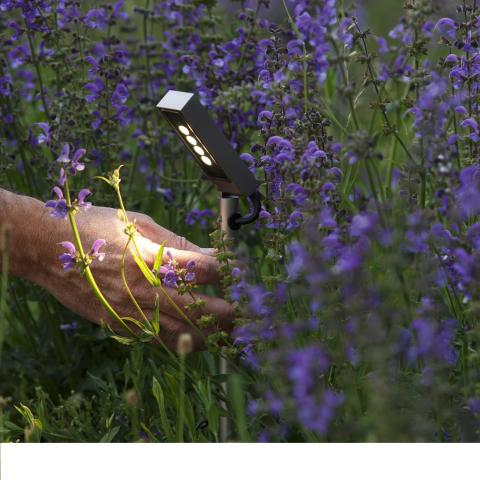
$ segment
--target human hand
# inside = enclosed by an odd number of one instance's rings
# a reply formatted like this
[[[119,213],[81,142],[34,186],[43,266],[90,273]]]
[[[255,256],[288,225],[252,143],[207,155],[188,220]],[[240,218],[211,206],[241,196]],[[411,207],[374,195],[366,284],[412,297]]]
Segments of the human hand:
[[[24,239],[35,252],[36,261],[25,276],[47,289],[65,306],[76,313],[96,323],[105,321],[115,328],[115,322],[101,306],[87,282],[77,269],[63,270],[58,258],[64,251],[60,242],[73,240],[68,220],[51,218],[43,205],[35,201],[31,208],[43,208],[40,218],[26,220],[26,224],[15,228],[31,229],[35,230],[34,240]],[[139,313],[129,297],[121,279],[121,260],[128,237],[124,232],[125,222],[118,217],[116,208],[92,207],[78,213],[75,217],[84,247],[87,251],[96,239],[101,238],[107,240],[102,250],[106,255],[102,262],[95,260],[91,265],[92,272],[101,291],[121,317],[129,316],[141,321]],[[157,224],[145,214],[127,212],[129,222],[135,222],[137,229],[136,242],[147,265],[152,267],[160,245],[165,241],[165,254],[168,250],[181,268],[191,260],[195,262],[196,281],[200,284],[213,284],[219,282],[218,265],[211,249],[202,249]],[[170,349],[176,347],[178,336],[182,333],[189,333],[192,337],[194,347],[199,348],[203,345],[203,335],[191,325],[174,309],[163,294],[159,293],[160,319],[160,337]],[[127,253],[125,261],[125,274],[130,289],[148,318],[152,316],[157,290],[149,285],[131,255]],[[195,297],[205,301],[204,313],[216,315],[220,329],[230,330],[234,308],[223,299],[196,293]],[[192,321],[197,320],[198,316],[184,309],[191,299],[178,294],[174,288],[164,287],[169,296]],[[207,328],[205,334],[212,333]]]

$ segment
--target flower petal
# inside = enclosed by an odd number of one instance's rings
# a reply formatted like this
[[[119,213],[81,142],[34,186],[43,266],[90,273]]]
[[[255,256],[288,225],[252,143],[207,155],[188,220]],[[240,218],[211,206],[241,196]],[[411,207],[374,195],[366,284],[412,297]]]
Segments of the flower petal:
[[[63,248],[67,250],[70,255],[74,255],[76,251],[76,249],[73,243],[68,241],[64,241],[59,243]]]
[[[106,240],[102,239],[96,239],[92,245],[91,253],[96,256],[99,255],[99,249],[105,245],[106,244]]]
[[[90,195],[91,195],[91,191],[88,189],[81,189],[78,195],[78,201],[79,205],[83,205],[86,197]]]
[[[63,199],[63,193],[61,189],[57,186],[55,186],[52,190],[56,195],[58,199]]]
[[[73,158],[73,163],[77,163],[86,153],[86,150],[83,148],[81,148],[75,151]]]
[[[63,145],[62,151],[60,155],[57,159],[57,162],[66,163],[68,163],[70,160],[69,156],[70,154],[70,146],[68,143]]]

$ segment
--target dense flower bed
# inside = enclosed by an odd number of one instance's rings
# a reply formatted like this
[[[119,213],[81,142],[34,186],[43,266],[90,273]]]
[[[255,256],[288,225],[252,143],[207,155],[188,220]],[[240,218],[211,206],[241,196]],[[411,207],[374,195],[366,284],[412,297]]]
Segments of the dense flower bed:
[[[148,212],[160,223],[202,243],[215,228],[218,194],[205,182],[197,181],[200,174],[154,106],[168,89],[195,91],[261,183],[263,209],[255,226],[243,230],[235,250],[243,267],[225,268],[230,299],[239,303],[235,330],[226,351],[235,368],[229,376],[228,410],[234,439],[272,441],[470,441],[479,439],[480,392],[478,344],[479,340],[480,170],[479,53],[480,7],[473,1],[439,7],[434,0],[407,0],[402,20],[383,39],[367,28],[363,5],[354,10],[341,0],[280,1],[275,7],[280,21],[274,23],[269,0],[257,0],[251,8],[206,1],[106,2],[0,0],[1,184],[42,198],[57,217],[69,215],[64,188],[66,178],[75,194],[77,211],[94,203],[115,205],[115,190],[88,180],[100,174],[115,188],[109,174],[122,163],[126,208]],[[12,400],[2,402],[3,439],[42,438],[49,440],[175,440],[216,441],[223,397],[215,364],[219,351],[215,341],[210,342],[210,352],[188,355],[187,375],[159,349],[147,344],[118,345],[106,333],[81,322],[45,294],[13,280],[9,297],[9,330],[3,355],[0,394]],[[195,283],[194,265],[180,275],[170,264],[163,266],[162,283],[175,288]],[[62,263],[68,268],[76,265],[76,245],[66,243]],[[90,248],[91,261],[102,260],[101,238]],[[185,432],[177,432],[179,408],[186,417]],[[178,388],[185,388],[185,404],[177,401]],[[215,246],[222,242],[218,233],[212,236]],[[46,362],[43,373],[34,359]],[[14,373],[24,380],[19,384],[10,377]],[[20,412],[28,424],[24,433]]]

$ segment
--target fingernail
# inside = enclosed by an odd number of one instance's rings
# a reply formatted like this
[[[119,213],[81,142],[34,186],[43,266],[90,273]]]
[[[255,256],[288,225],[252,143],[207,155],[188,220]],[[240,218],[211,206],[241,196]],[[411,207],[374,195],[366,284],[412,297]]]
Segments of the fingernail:
[[[207,255],[214,256],[216,252],[217,251],[213,248],[201,248],[201,253],[205,255]]]

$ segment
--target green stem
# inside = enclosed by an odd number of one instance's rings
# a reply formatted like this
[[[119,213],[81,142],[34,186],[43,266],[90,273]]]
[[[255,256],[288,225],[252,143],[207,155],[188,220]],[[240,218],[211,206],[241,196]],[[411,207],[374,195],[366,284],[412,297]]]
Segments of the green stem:
[[[379,107],[388,129],[395,137],[399,143],[402,147],[406,154],[413,163],[414,160],[413,156],[403,140],[399,135],[396,129],[391,123],[384,107],[381,103],[382,101],[381,94],[376,82],[376,77],[374,73],[366,42],[362,32],[357,22],[353,21],[360,36],[363,47],[363,52],[366,58],[367,70],[371,81],[374,87],[375,92],[379,103]]]
[[[36,71],[39,84],[40,94],[42,101],[43,107],[48,120],[50,120],[50,116],[45,94],[43,81],[39,64],[37,59],[31,34],[26,21],[25,21],[27,37],[34,67]]]
[[[379,217],[381,223],[383,227],[385,226],[383,218],[382,210],[380,204],[377,191],[374,180],[372,174],[371,168],[368,157],[365,161],[366,168],[368,180],[370,185]]]
[[[126,278],[125,269],[125,263],[126,253],[132,237],[129,237],[126,244],[122,255],[121,264],[121,273],[124,286],[130,298],[143,319],[144,321],[148,322],[148,319],[144,313],[143,310],[138,303],[129,286]]]
[[[182,310],[171,298],[165,290],[160,284],[158,287],[167,300],[167,301],[177,312],[183,319],[200,331],[198,328]],[[121,209],[123,218],[126,224],[130,224],[128,218],[124,205],[122,197],[119,186],[117,184],[114,188],[116,192],[118,201]],[[135,238],[133,235],[131,239],[138,258],[139,258],[141,262],[145,263]],[[146,268],[149,267],[145,264]]]
[[[183,437],[184,431],[185,405],[185,355],[181,353],[180,358],[180,367],[179,392],[179,403],[177,423],[177,439],[179,443],[183,443],[184,439]]]
[[[85,276],[95,295],[109,314],[131,333],[133,334],[132,330],[126,324],[122,318],[120,317],[101,292],[96,282],[89,266],[85,264],[86,257],[76,222],[74,216],[75,215],[72,210],[72,206],[68,183],[68,179],[65,182],[65,193],[68,211],[68,216],[74,238],[75,243],[82,260],[84,263],[84,270]]]
[[[308,73],[307,52],[305,42],[302,37],[302,35],[298,29],[290,13],[287,5],[285,0],[282,0],[282,3],[292,28],[298,38],[302,42],[303,58],[303,82],[304,104],[304,110],[306,114],[308,110]]]

